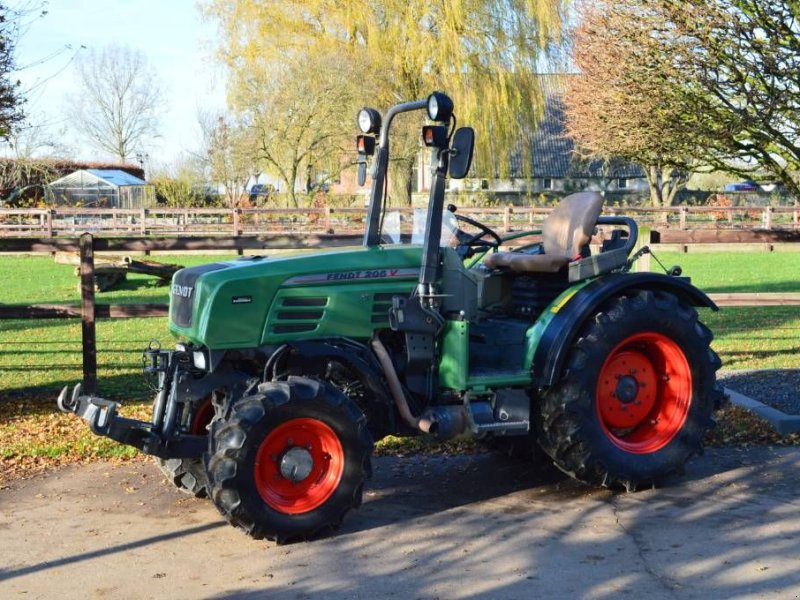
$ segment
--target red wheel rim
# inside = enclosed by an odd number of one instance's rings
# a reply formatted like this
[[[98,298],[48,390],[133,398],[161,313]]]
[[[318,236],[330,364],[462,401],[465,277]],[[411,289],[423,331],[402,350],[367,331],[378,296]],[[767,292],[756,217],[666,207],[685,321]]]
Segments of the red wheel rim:
[[[190,431],[191,435],[206,435],[208,432],[207,428],[214,416],[214,410],[211,398],[209,397],[200,404],[191,424]]]
[[[605,361],[600,371],[596,389],[596,409],[602,428],[610,440],[621,449],[634,454],[643,454],[655,452],[667,445],[683,427],[686,421],[692,400],[692,377],[688,362],[681,348],[671,339],[659,333],[646,332],[630,336],[614,348]]]
[[[273,509],[286,514],[299,514],[316,509],[328,500],[340,483],[344,469],[344,451],[336,433],[324,422],[310,418],[299,418],[284,422],[271,431],[258,448],[254,470],[256,487],[263,500]]]

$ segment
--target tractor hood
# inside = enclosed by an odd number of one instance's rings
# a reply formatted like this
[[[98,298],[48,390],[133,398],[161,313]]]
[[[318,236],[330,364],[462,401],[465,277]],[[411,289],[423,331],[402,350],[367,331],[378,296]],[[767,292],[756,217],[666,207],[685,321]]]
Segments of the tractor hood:
[[[340,336],[356,339],[368,339],[375,328],[388,321],[387,315],[393,294],[411,294],[419,275],[422,250],[420,246],[380,246],[351,248],[278,258],[253,257],[183,269],[173,276],[170,299],[170,330],[180,337],[213,349],[249,348],[306,338]]]

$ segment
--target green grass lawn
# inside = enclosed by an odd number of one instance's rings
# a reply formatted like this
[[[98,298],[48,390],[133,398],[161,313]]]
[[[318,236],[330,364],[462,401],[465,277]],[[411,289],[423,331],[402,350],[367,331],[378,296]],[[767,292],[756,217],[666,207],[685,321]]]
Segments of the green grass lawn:
[[[664,253],[656,251],[656,257],[668,268],[674,265],[681,265],[683,274],[692,278],[692,283],[707,293],[760,292],[764,293],[791,292],[800,292],[800,253],[789,252],[783,253],[754,252],[748,253]],[[651,271],[659,272],[658,262],[651,260]]]
[[[723,360],[723,369],[800,368],[800,307],[775,307],[726,307],[715,313],[709,310],[701,310],[701,318],[715,333],[714,347]],[[761,292],[765,293],[800,292],[800,253],[657,253],[656,257],[668,268],[676,264],[682,267],[684,275],[691,277],[692,283],[707,293]],[[653,259],[651,269],[657,272],[659,264]]]
[[[74,274],[74,266],[58,264],[50,256],[0,256],[0,281],[5,282],[0,290],[0,303],[11,304],[77,304],[81,301],[78,287],[78,278]],[[128,274],[126,281],[122,282],[116,289],[96,294],[96,303],[101,304],[138,303],[165,303],[169,301],[168,286],[158,284],[157,278],[139,274]],[[163,263],[191,266],[236,258],[234,255],[213,257],[192,255],[169,256],[165,255],[145,259]]]
[[[800,368],[800,307],[726,307],[715,313],[708,309],[700,309],[700,319],[714,331],[715,339],[712,345],[723,361],[723,369],[739,370],[744,369]]]
[[[77,382],[82,378],[81,324],[79,319],[61,320],[22,320],[0,321],[0,399],[53,394],[63,386]],[[99,391],[113,399],[145,398],[147,394],[141,371],[141,353],[151,339],[161,340],[168,348],[174,340],[167,330],[165,319],[153,318],[134,319],[100,319],[96,326]]]
[[[40,321],[0,321],[0,398],[28,390],[46,389],[50,392],[69,382],[80,379],[80,323],[76,320],[44,320]],[[737,369],[747,368],[800,367],[800,307],[738,307],[722,309],[719,313],[704,310],[702,318],[715,332],[715,346],[725,362],[726,368]],[[693,254],[663,253],[657,256],[666,266],[680,264],[696,285],[708,293],[745,291],[778,292],[800,292],[800,253],[699,253]],[[130,373],[138,372],[140,352],[150,339],[172,340],[162,319],[99,320],[97,335],[99,374],[103,392],[116,398],[121,390],[124,394],[141,391],[130,378]],[[79,303],[76,279],[71,266],[55,264],[51,257],[5,257],[0,257],[0,280],[5,281],[0,293],[0,303]],[[96,294],[99,303],[146,302],[168,303],[168,286],[155,286],[154,278],[131,274],[121,289]],[[232,257],[182,255],[155,257],[160,262],[193,265]]]

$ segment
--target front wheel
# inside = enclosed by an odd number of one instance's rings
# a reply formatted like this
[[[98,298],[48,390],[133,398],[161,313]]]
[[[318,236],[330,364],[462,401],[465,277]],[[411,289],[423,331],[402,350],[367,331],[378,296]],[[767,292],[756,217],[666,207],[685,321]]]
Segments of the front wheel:
[[[280,543],[309,538],[338,527],[347,511],[360,505],[364,481],[370,475],[370,459],[373,443],[368,431],[366,418],[353,401],[327,383],[299,377],[290,377],[287,381],[262,384],[257,392],[238,401],[227,417],[212,424],[211,445],[207,466],[211,499],[230,523],[244,530],[252,537],[274,539]]]
[[[566,370],[560,382],[542,395],[539,443],[559,468],[576,478],[589,483],[632,490],[643,484],[650,484],[680,469],[690,457],[701,452],[706,431],[713,426],[712,411],[723,399],[714,377],[721,361],[709,346],[713,335],[698,319],[696,311],[668,293],[641,291],[629,297],[615,298],[591,319],[573,345]]]
[[[174,458],[166,459],[157,457],[155,461],[160,470],[173,484],[180,492],[200,498],[205,498],[207,494],[207,479],[204,465],[201,458]],[[208,397],[199,402],[193,414],[189,431],[193,435],[207,435],[209,426],[214,416],[214,412],[211,397]]]

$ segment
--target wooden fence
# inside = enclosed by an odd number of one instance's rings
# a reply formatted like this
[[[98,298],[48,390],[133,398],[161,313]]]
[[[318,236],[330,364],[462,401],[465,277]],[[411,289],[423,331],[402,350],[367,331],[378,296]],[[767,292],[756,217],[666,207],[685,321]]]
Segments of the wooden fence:
[[[256,234],[311,234],[355,233],[363,231],[366,214],[366,209],[325,207],[296,209],[255,208],[241,209],[192,208],[180,209],[159,208],[143,209],[87,209],[65,208],[43,209],[0,209],[0,236],[74,237],[88,231],[96,236],[240,236]],[[800,229],[800,207],[743,206],[736,207],[682,206],[661,208],[608,206],[604,210],[604,215],[633,215],[642,226],[685,229],[728,227],[774,229]],[[497,229],[508,231],[522,230],[540,224],[552,208],[550,207],[508,207],[459,208],[459,213],[469,216]],[[415,209],[406,208],[398,210],[410,223]]]

